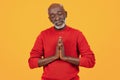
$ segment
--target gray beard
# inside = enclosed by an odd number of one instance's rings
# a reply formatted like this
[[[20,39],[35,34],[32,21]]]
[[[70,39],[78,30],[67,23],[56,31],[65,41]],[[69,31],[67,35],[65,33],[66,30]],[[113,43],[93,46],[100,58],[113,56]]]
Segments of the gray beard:
[[[65,19],[64,22],[61,26],[58,26],[54,24],[55,28],[57,29],[61,29],[65,27]]]

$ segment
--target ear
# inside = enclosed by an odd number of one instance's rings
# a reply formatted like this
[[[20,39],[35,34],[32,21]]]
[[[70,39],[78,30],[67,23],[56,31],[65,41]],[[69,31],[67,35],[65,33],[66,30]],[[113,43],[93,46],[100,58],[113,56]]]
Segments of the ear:
[[[51,21],[49,22],[52,22],[50,17],[48,15],[48,19]]]
[[[65,18],[67,18],[67,11],[65,11]]]
[[[50,10],[48,10],[48,18],[50,21],[51,22],[52,22],[50,16]]]

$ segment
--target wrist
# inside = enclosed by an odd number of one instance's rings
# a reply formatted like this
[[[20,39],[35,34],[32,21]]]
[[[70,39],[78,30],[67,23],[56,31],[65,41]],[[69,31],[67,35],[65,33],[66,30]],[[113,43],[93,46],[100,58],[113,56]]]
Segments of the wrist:
[[[55,60],[59,58],[60,57],[56,55],[54,56],[53,56]]]
[[[66,58],[65,56],[61,58],[63,61],[67,61],[67,56]]]

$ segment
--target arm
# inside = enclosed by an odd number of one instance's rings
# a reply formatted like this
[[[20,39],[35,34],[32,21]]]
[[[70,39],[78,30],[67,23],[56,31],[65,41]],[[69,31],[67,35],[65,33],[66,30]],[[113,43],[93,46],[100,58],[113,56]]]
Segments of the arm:
[[[45,66],[50,63],[58,59],[59,59],[59,48],[57,44],[56,49],[56,54],[53,56],[47,58],[39,59],[38,61],[38,65],[39,67],[44,66]]]
[[[36,68],[38,67],[38,63],[39,59],[41,59],[43,55],[44,50],[43,52],[43,46],[42,33],[37,37],[37,38],[32,49],[30,53],[30,57],[28,61],[29,65],[29,66],[31,69]]]
[[[62,41],[62,37],[60,40],[60,59],[62,60],[70,63],[77,66],[79,65],[79,58],[70,57],[65,55],[64,50],[64,46]]]
[[[81,33],[79,33],[78,38],[78,48],[81,56],[80,57],[80,61],[79,65],[83,67],[91,68],[94,67],[95,63],[95,58],[94,54],[90,48],[90,46],[89,46],[87,41],[83,34]]]
[[[78,65],[89,68],[93,67],[95,64],[95,59],[94,55],[89,46],[86,39],[85,38],[82,33],[80,35],[79,33],[78,39],[78,43],[77,41],[78,45],[78,48],[80,52],[81,55],[80,58],[75,58],[67,56],[65,56],[64,50],[64,46],[62,40],[61,38],[61,44],[60,55],[60,59],[70,63],[74,65],[77,65],[78,67]]]
[[[59,53],[59,48],[57,44],[56,48],[56,52],[55,55],[51,56],[52,57],[42,58],[43,54],[44,56],[43,45],[42,34],[39,35],[41,36],[38,36],[33,47],[33,48],[30,53],[30,57],[28,61],[29,65],[31,69],[39,67],[44,66],[54,61],[59,58],[59,54],[58,51]]]
[[[63,57],[62,60],[63,60],[70,63],[74,65],[79,66],[79,58],[68,57],[67,55],[67,57]]]
[[[38,65],[39,67],[48,65],[50,63],[56,60],[58,58],[54,56],[51,56],[51,57],[40,59],[38,61]]]
[[[38,58],[36,57],[32,58],[32,56],[29,60],[29,64],[31,69],[33,68],[45,66],[54,61],[59,58],[55,55],[50,57],[44,58]]]

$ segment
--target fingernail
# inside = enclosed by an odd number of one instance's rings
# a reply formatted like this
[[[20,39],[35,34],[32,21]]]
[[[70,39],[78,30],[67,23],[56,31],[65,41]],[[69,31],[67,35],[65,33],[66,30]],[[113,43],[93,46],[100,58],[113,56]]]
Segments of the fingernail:
[[[62,38],[60,35],[59,38]]]

